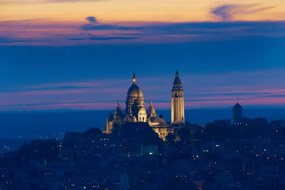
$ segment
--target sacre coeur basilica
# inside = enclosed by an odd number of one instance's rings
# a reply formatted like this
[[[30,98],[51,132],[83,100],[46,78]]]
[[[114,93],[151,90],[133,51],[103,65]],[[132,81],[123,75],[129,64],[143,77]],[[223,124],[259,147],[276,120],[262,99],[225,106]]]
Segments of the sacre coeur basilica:
[[[104,133],[111,134],[116,128],[120,128],[123,124],[128,123],[144,122],[149,124],[149,125],[158,135],[162,140],[165,140],[168,134],[173,134],[176,127],[184,126],[185,122],[184,99],[184,94],[182,84],[178,72],[176,71],[175,77],[171,91],[171,123],[169,124],[161,117],[157,116],[152,100],[147,110],[145,107],[144,97],[142,89],[137,85],[136,75],[134,73],[132,79],[132,84],[128,90],[127,95],[126,101],[126,105],[125,109],[122,108],[119,101],[114,113],[107,117]]]

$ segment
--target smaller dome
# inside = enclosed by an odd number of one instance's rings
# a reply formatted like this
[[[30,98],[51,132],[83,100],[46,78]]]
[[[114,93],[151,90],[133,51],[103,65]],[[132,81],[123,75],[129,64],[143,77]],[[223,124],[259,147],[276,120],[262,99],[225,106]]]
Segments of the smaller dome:
[[[146,109],[144,107],[140,107],[138,111],[138,122],[147,122],[147,116]]]
[[[150,105],[148,109],[148,117],[152,117],[156,116],[155,108],[154,107],[152,103],[152,101],[150,101]]]
[[[142,114],[146,115],[146,109],[144,107],[140,107],[138,113],[138,115],[142,115]]]

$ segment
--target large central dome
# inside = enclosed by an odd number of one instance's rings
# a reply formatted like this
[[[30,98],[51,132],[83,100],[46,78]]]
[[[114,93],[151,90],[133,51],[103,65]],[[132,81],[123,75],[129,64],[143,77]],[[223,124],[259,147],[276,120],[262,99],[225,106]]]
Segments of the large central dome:
[[[139,111],[141,107],[144,107],[144,98],[143,93],[139,86],[136,83],[136,77],[134,73],[133,75],[132,82],[133,82],[127,93],[126,108],[126,113],[132,115],[134,115],[139,122],[142,118],[142,120],[147,117],[145,116],[146,117],[142,116],[138,117]],[[142,115],[144,115],[143,113]]]
[[[129,89],[127,95],[128,96],[135,97],[135,98],[139,97],[143,97],[143,93],[141,89],[140,89],[138,85],[134,84],[132,84],[132,85]]]
[[[130,97],[136,98],[141,97],[143,97],[143,93],[139,86],[136,84],[136,77],[134,73],[133,78],[133,83],[129,89],[127,93],[127,96]]]

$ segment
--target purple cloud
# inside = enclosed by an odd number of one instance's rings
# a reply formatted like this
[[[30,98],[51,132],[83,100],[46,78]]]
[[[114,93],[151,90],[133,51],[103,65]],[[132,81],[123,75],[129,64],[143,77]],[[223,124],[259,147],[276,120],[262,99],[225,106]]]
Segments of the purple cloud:
[[[255,37],[285,38],[285,21],[262,21],[219,22],[194,22],[172,23],[142,23],[122,24],[118,23],[114,24],[98,22],[97,17],[90,16],[85,19],[89,22],[83,26],[82,23],[46,23],[42,20],[0,22],[0,44],[13,45],[69,45],[102,43],[125,42],[147,43],[160,42],[183,42],[204,41],[241,39],[248,37]],[[224,19],[230,15],[225,14]],[[10,33],[6,33],[8,29]]]
[[[97,19],[93,16],[89,16],[85,19],[88,21],[92,23],[97,23]]]
[[[223,21],[228,21],[232,20],[235,15],[240,14],[250,14],[254,13],[268,10],[274,8],[273,6],[260,6],[260,4],[249,4],[245,5],[231,4],[224,4],[226,5],[221,5],[212,9],[211,13]]]

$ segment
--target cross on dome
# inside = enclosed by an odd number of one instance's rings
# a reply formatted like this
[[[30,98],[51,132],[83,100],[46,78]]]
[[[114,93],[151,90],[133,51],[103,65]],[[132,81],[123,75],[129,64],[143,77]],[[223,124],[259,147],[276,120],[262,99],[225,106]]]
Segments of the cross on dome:
[[[134,72],[132,79],[133,83],[136,84],[136,76]]]

